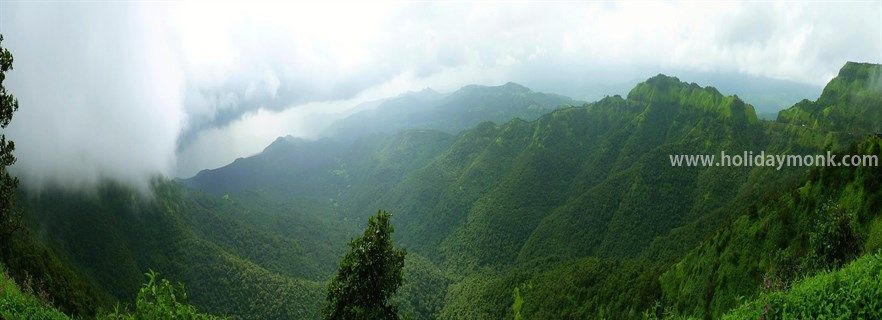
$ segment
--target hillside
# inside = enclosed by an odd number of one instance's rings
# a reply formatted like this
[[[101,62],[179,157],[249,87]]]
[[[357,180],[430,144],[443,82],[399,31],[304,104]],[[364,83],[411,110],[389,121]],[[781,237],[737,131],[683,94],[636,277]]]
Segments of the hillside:
[[[35,319],[63,319],[70,319],[66,314],[54,308],[32,292],[29,292],[30,288],[23,289],[18,286],[13,279],[9,278],[4,267],[0,264],[0,318],[7,319],[22,319],[28,317]]]
[[[234,204],[199,196],[171,182],[158,180],[152,185],[153,198],[146,198],[136,190],[108,183],[92,195],[58,190],[26,195],[23,205],[33,227],[64,261],[68,261],[105,292],[119,301],[133,301],[146,271],[150,269],[156,270],[170,279],[188,284],[192,302],[208,312],[233,316],[245,319],[261,319],[269,317],[302,318],[316,318],[323,288],[320,283],[331,271],[341,248],[334,248],[333,243],[343,243],[343,237],[332,230],[314,233],[321,237],[313,241],[325,245],[321,247],[307,247],[310,243],[306,236],[295,239],[259,229],[240,220],[246,210]]]
[[[786,290],[766,292],[754,300],[724,315],[722,319],[742,319],[763,317],[767,319],[812,318],[842,317],[847,318],[872,319],[882,317],[882,310],[878,298],[882,293],[882,286],[877,286],[882,280],[882,257],[877,253],[860,258],[838,270],[821,273],[798,281]]]
[[[719,317],[727,310],[738,305],[738,297],[755,295],[764,285],[784,288],[804,276],[824,269],[835,268],[860,256],[875,253],[882,248],[882,214],[879,210],[882,199],[882,192],[878,179],[882,172],[878,167],[826,167],[811,171],[802,181],[770,198],[744,209],[728,226],[691,251],[660,278],[664,292],[678,310],[692,314]],[[868,154],[881,155],[882,140],[870,138],[842,153],[846,154]]]

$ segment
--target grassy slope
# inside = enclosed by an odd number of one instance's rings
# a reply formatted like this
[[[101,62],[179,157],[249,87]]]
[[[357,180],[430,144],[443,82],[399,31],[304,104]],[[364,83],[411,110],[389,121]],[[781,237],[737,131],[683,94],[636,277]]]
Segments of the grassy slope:
[[[13,320],[33,319],[36,320],[60,320],[69,319],[68,316],[47,304],[32,292],[21,289],[6,272],[5,268],[0,263],[0,318],[4,319]]]
[[[865,256],[835,271],[824,271],[796,282],[787,290],[765,292],[739,307],[726,313],[722,318],[727,319],[875,319],[882,318],[882,257],[878,253]]]

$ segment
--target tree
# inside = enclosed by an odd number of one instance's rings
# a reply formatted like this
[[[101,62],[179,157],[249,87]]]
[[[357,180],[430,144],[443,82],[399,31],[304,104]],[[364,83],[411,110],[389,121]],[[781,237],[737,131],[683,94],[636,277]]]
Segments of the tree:
[[[391,214],[380,211],[369,219],[368,225],[362,236],[349,242],[350,250],[343,258],[337,274],[328,287],[326,303],[322,311],[323,318],[331,320],[344,319],[348,320],[375,319],[398,319],[397,306],[389,302],[402,281],[402,270],[406,253],[405,251],[394,247],[391,237],[394,228],[389,222]]]
[[[4,133],[0,137],[0,248],[6,246],[12,233],[21,227],[20,216],[14,205],[14,199],[16,190],[19,180],[8,172],[8,167],[15,163],[16,159],[12,153],[15,147],[13,141],[7,140]],[[10,52],[1,46],[3,38],[0,34],[0,128],[5,129],[11,120],[13,114],[18,108],[18,102],[16,98],[9,93],[7,91],[3,84],[7,72],[12,69],[13,58]]]

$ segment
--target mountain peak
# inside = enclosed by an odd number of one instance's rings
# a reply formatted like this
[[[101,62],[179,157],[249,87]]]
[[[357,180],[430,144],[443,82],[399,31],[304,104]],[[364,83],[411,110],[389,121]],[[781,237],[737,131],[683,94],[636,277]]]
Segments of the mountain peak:
[[[423,89],[417,92],[417,93],[424,94],[437,94],[439,93],[430,87],[427,87]]]
[[[879,69],[882,68],[882,65],[878,64],[870,63],[866,63],[847,61],[840,70],[837,77],[843,78],[856,79],[867,79],[871,77],[875,74],[878,75]]]
[[[282,136],[277,138],[271,143],[266,147],[265,147],[263,152],[267,152],[273,150],[286,149],[290,145],[308,141],[302,138],[296,137],[290,135]]]
[[[870,63],[846,62],[839,72],[837,76],[830,81],[825,87],[818,101],[822,105],[829,105],[840,104],[851,105],[871,96],[878,97],[882,91],[882,65]]]
[[[803,101],[779,113],[778,122],[812,127],[836,132],[865,133],[882,131],[882,72],[882,64],[847,62],[840,70],[838,75],[825,86],[821,95],[816,101]]]
[[[627,99],[647,104],[652,108],[661,108],[671,110],[683,108],[693,110],[702,110],[715,112],[724,118],[740,119],[747,121],[756,121],[756,115],[753,107],[745,103],[737,96],[725,96],[712,86],[703,87],[695,83],[684,82],[675,77],[660,74],[650,78],[634,87],[629,93]]]
[[[402,94],[402,96],[407,95],[418,95],[422,96],[431,95],[438,95],[439,93],[430,87],[427,87],[419,91],[413,90],[409,91],[404,94]]]
[[[649,78],[644,82],[656,85],[666,85],[687,84],[679,80],[679,78],[659,73],[655,76]]]
[[[711,86],[703,87],[695,83],[690,83],[684,82],[676,77],[669,76],[662,74],[658,74],[635,86],[628,94],[628,99],[646,102],[674,100],[681,100],[685,95],[704,94],[708,99],[719,100],[724,96],[715,88]]]
[[[508,82],[500,87],[504,88],[519,91],[531,91],[530,89],[525,86],[522,85],[514,82]]]
[[[502,85],[493,86],[481,85],[475,84],[467,85],[458,90],[457,92],[464,92],[487,91],[493,91],[516,92],[532,92],[532,90],[527,87],[517,83],[513,82],[508,82]]]

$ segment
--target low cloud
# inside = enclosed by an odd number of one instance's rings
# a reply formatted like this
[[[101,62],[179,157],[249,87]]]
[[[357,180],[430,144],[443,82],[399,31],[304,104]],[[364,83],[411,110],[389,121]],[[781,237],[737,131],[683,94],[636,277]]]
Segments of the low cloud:
[[[746,75],[795,81],[820,86],[832,77],[846,60],[882,62],[882,7],[873,2],[825,3],[666,3],[442,3],[331,5],[266,3],[46,3],[0,2],[0,29],[17,60],[7,82],[22,106],[7,131],[18,144],[16,172],[33,186],[53,182],[78,185],[109,178],[143,184],[152,174],[184,176],[258,151],[276,136],[290,134],[309,136],[321,129],[315,126],[334,114],[321,109],[341,110],[362,102],[428,86],[446,92],[470,83],[495,84],[516,81],[536,89],[592,99],[609,88],[661,72],[699,72]]]
[[[10,9],[4,3],[2,21],[3,45],[11,50],[14,56],[14,70],[7,75],[7,88],[19,99],[20,107],[7,130],[17,147],[15,151],[18,161],[14,169],[28,187],[35,188],[49,183],[75,186],[92,185],[101,179],[108,178],[144,187],[151,175],[173,171],[175,162],[175,145],[185,117],[182,107],[185,86],[176,54],[168,43],[161,27],[150,27],[156,13],[143,8],[91,6],[55,3],[51,5],[24,5]]]

